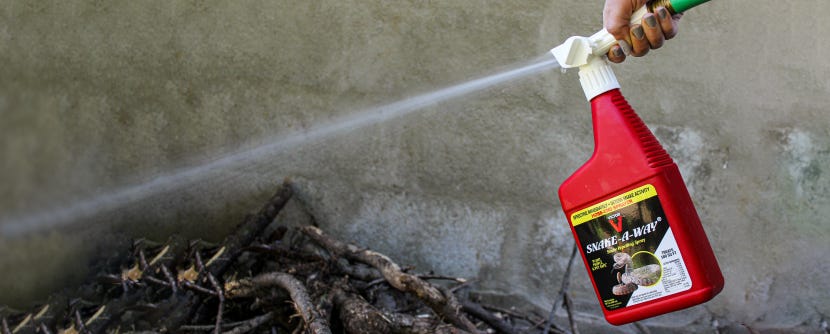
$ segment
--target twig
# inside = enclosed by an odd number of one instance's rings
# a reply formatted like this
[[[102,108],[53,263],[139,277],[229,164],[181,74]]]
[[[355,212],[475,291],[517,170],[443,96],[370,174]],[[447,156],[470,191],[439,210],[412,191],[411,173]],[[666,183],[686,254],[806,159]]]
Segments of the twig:
[[[284,246],[279,243],[273,244],[256,244],[243,248],[244,251],[256,252],[257,253],[264,253],[300,260],[311,262],[324,262],[326,259],[318,255],[297,251]]]
[[[554,318],[560,304],[564,299],[565,293],[569,287],[570,275],[577,251],[576,243],[574,243],[572,250],[565,273],[564,273],[559,293],[551,308],[548,318],[548,320],[543,331],[543,334],[548,334],[553,323]]]
[[[530,316],[518,313],[518,312],[503,308],[491,305],[485,304],[481,304],[482,307],[491,311],[493,311],[506,314],[512,317],[523,319],[529,321],[536,321],[530,318]]]
[[[458,277],[441,275],[426,274],[424,275],[417,275],[417,278],[418,277],[425,280],[447,280],[454,281],[458,283],[465,283],[468,281],[467,279]]]
[[[48,328],[44,323],[41,323],[39,327],[39,328],[43,333],[44,334],[51,334],[51,332]]]
[[[643,334],[651,334],[650,330],[644,325],[639,322],[634,322],[634,326]]]
[[[74,320],[79,333],[83,334],[85,333],[89,333],[89,332],[84,323],[78,310],[75,310],[74,315]]]
[[[11,334],[7,319],[4,316],[2,319],[2,328],[0,328],[1,331],[2,329],[2,334]]]
[[[304,322],[313,333],[318,334],[330,334],[331,330],[314,307],[305,287],[299,280],[288,274],[277,272],[272,272],[259,275],[249,279],[245,279],[226,283],[226,293],[229,298],[244,296],[241,292],[250,293],[258,289],[273,286],[277,286],[289,292],[294,305]]]
[[[241,334],[246,333],[270,321],[274,318],[275,314],[273,311],[268,313],[264,314],[243,322],[241,324],[229,331],[223,332],[223,334]]]
[[[574,307],[570,295],[570,293],[566,291],[564,295],[563,294],[566,310],[568,315],[568,319],[572,334],[579,334],[575,320],[573,315],[573,311]],[[651,334],[647,332],[646,334]]]
[[[537,328],[544,329],[544,326],[548,323],[547,319],[542,318],[538,321],[534,323],[533,327]],[[557,334],[569,334],[563,329],[562,329],[555,324],[552,324],[550,330]]]
[[[146,275],[145,274],[142,278],[142,279],[154,284],[170,287],[171,286],[169,282],[164,281],[152,276]]]
[[[139,263],[141,267],[140,269],[145,272],[149,270],[151,265],[146,261],[146,257],[143,249],[141,250],[139,250]]]
[[[209,266],[208,270],[216,277],[222,277],[227,270],[234,263],[233,259],[235,259],[243,248],[249,246],[266,228],[276,217],[292,196],[293,192],[290,179],[285,179],[279,190],[268,201],[260,210],[256,215],[250,217],[245,222],[238,226],[236,231],[224,240],[223,244],[226,248],[224,253],[232,259],[213,266]]]
[[[215,327],[214,334],[220,334],[221,332],[220,328],[222,323],[222,319],[224,303],[225,299],[224,298],[224,294],[221,287],[213,275],[207,272],[208,279],[215,290],[218,298],[218,309],[215,322]]]
[[[226,238],[222,244],[226,247],[224,253],[230,257],[226,260],[212,266],[208,266],[207,271],[215,277],[223,277],[224,274],[235,261],[243,248],[249,246],[273,221],[282,209],[293,195],[290,179],[285,179],[282,185],[260,210],[257,214],[248,216],[242,224],[238,225],[234,232]],[[162,325],[173,331],[174,331],[194,316],[199,309],[194,307],[185,312],[180,312],[166,319]],[[192,297],[188,297],[186,301],[176,301],[176,303],[187,305],[200,305],[202,296],[197,295]]]
[[[337,260],[334,261],[336,266],[342,273],[359,280],[366,281],[372,281],[382,277],[380,273],[377,269],[370,267],[364,264],[360,263],[353,265],[346,264],[347,260],[343,259],[339,261]]]
[[[143,249],[138,251],[139,259],[139,268],[142,274],[148,270],[149,268]]]
[[[178,285],[175,279],[165,263],[172,259],[169,254],[174,253],[181,250],[183,242],[172,236],[156,253],[148,263],[144,248],[139,249],[138,253],[140,268],[142,272],[142,278],[152,283],[169,287],[173,296],[178,292]],[[158,268],[164,276],[164,281],[150,274],[154,268]],[[142,244],[146,244],[147,240],[143,239],[137,242]]]
[[[488,310],[506,314],[514,318],[522,319],[532,324],[532,327],[535,328],[543,329],[545,324],[547,321],[545,318],[537,316],[529,315],[522,314],[512,310],[506,309],[491,305],[485,304],[481,304],[482,307]],[[566,332],[555,324],[552,324],[551,331],[556,334],[565,334]]]
[[[468,286],[476,282],[476,280],[474,279],[469,279],[464,282],[455,286],[452,287],[448,290],[452,293],[456,293],[455,292]]]
[[[177,292],[177,285],[174,278],[169,270],[166,266],[162,265],[161,266],[161,270],[167,280],[170,287],[171,287],[172,293],[174,296]]]
[[[424,280],[430,280],[434,279],[439,280],[449,280],[457,282],[465,285],[468,281],[467,279],[449,276],[437,275],[414,275],[417,277]],[[383,277],[375,279],[367,284],[366,288],[369,288],[381,283],[387,282],[386,278]],[[453,291],[455,290],[450,290]]]
[[[344,292],[338,288],[333,293],[334,297],[333,300],[339,310],[339,317],[346,332],[351,333],[371,332],[384,333],[391,333],[396,326],[390,318],[390,317],[371,305],[361,298]]]
[[[446,319],[452,324],[473,333],[479,332],[474,324],[467,319],[460,311],[461,306],[452,294],[446,294],[441,291],[431,284],[413,275],[404,273],[398,265],[385,255],[342,242],[326,235],[318,228],[311,226],[306,226],[299,228],[303,233],[322,246],[335,256],[343,256],[350,259],[368,264],[378,269],[389,284],[400,291],[412,293],[424,302],[438,314]]]
[[[433,318],[420,318],[404,314],[384,312],[368,303],[359,296],[345,292],[339,288],[335,288],[333,294],[333,300],[339,310],[339,316],[347,333],[395,333],[418,334],[470,334],[453,326],[446,325]]]
[[[218,297],[218,309],[216,317],[215,322],[214,334],[220,334],[221,332],[222,317],[224,304],[224,294],[221,287],[218,283],[216,279],[211,273],[206,271],[205,265],[204,265],[199,251],[195,251],[195,259],[198,270],[200,274],[206,274],[208,282],[209,282],[214,290],[215,295]]]
[[[387,282],[387,281],[385,278],[381,277],[382,278],[378,278],[368,283],[366,286],[367,289],[375,286],[379,284]]]
[[[212,290],[203,287],[197,284],[188,282],[189,281],[183,281],[182,283],[182,287],[213,296],[216,296],[216,292]]]
[[[155,284],[170,287],[175,295],[176,290],[176,286],[174,281],[172,280],[172,276],[168,277],[168,281],[166,282],[150,275],[150,268],[156,263],[148,264],[148,263],[143,249],[138,251],[140,269],[141,271],[142,279]],[[161,265],[162,270],[169,274],[167,268]],[[157,261],[158,255],[154,259],[154,261]]]
[[[753,328],[748,325],[749,324],[741,323],[742,326],[745,327],[750,334],[759,334],[759,332]]]
[[[180,327],[179,330],[184,331],[210,331],[215,329],[215,324],[208,324],[204,325],[185,325]],[[231,322],[224,322],[221,326],[222,329],[230,329],[250,323],[252,319],[247,319],[247,320]]]
[[[462,309],[469,314],[481,320],[497,331],[504,334],[512,334],[517,333],[514,328],[490,312],[486,310],[480,305],[468,300],[461,300]]]

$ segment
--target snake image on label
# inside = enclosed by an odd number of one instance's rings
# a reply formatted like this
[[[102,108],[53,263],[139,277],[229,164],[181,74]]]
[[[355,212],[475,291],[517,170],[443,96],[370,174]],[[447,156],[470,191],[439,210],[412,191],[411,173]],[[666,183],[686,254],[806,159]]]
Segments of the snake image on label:
[[[664,297],[691,289],[692,282],[664,212],[655,188],[649,183],[617,196],[574,212],[570,218],[575,230],[603,305],[609,311]]]

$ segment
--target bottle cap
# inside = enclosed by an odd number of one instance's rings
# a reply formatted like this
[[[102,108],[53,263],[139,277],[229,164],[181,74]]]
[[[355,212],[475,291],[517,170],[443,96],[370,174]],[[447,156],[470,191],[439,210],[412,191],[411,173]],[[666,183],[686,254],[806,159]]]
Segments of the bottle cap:
[[[610,90],[621,88],[612,69],[604,57],[591,56],[588,60],[587,64],[580,66],[579,79],[588,101],[601,94]]]

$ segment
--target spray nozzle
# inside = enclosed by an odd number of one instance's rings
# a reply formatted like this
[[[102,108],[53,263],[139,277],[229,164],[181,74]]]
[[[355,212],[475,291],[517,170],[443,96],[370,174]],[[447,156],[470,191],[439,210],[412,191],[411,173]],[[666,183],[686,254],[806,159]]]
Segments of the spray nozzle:
[[[556,58],[562,68],[571,68],[583,66],[589,62],[589,56],[593,55],[599,57],[605,55],[617,41],[605,28],[588,37],[574,36],[569,38],[562,44],[552,49],[551,52]],[[647,6],[643,6],[632,14],[631,22],[639,22],[649,10]]]
[[[550,51],[563,69],[580,67],[579,78],[588,101],[596,96],[610,90],[620,87],[618,82],[610,66],[604,56],[617,41],[605,28],[588,37],[578,36],[570,37],[563,43]],[[632,13],[632,22],[639,22],[648,11],[647,5]]]
[[[580,36],[574,36],[569,38],[562,44],[551,50],[552,53],[562,68],[572,68],[582,66],[588,63],[589,57],[591,57],[593,52],[590,40],[588,38]]]
[[[569,38],[562,44],[551,50],[551,52],[557,60],[563,69],[579,67],[579,78],[587,99],[590,100],[596,96],[610,90],[615,89],[620,87],[618,82],[610,66],[605,59],[604,53],[596,54],[595,51],[597,43],[592,41],[592,37],[573,36]]]

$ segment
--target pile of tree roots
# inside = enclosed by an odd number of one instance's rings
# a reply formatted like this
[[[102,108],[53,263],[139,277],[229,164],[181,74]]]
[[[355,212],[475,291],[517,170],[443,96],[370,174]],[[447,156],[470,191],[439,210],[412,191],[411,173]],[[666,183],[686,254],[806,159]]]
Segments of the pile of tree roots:
[[[483,304],[470,299],[470,280],[427,273],[417,275],[412,268],[403,268],[385,255],[339,240],[314,226],[288,228],[272,224],[293,193],[290,181],[286,181],[256,214],[250,215],[220,243],[186,240],[174,237],[164,242],[137,240],[115,261],[109,265],[111,272],[99,273],[68,295],[51,298],[48,303],[26,310],[0,309],[0,334],[51,333],[77,334],[94,333],[291,333],[513,333],[565,332],[537,314],[528,315]]]

